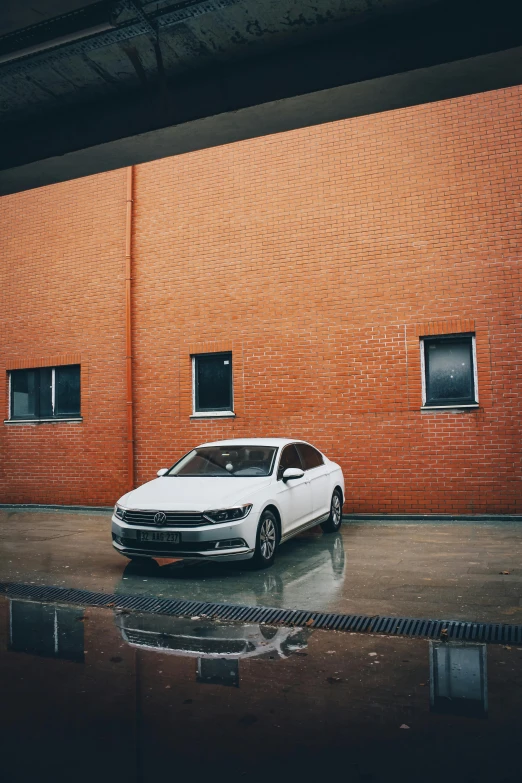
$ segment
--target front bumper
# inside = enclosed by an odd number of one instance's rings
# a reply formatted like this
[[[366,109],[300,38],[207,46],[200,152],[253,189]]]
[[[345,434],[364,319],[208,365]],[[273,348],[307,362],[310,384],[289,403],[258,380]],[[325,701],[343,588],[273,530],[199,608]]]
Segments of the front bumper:
[[[115,550],[126,557],[168,557],[195,560],[218,560],[222,562],[251,559],[254,553],[257,528],[257,519],[252,513],[243,520],[231,523],[208,525],[195,528],[179,527],[158,527],[127,524],[113,515],[112,520],[112,542]],[[151,541],[141,542],[138,537],[141,532],[154,533],[180,533],[180,543],[159,543]],[[227,546],[227,542],[242,539],[242,545]]]

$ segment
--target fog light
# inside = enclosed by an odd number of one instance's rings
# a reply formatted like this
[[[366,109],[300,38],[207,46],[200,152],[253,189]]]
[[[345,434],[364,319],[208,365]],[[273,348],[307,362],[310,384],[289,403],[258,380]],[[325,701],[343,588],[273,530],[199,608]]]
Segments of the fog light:
[[[216,548],[219,549],[246,547],[246,542],[242,539],[238,538],[236,539],[224,540],[216,542]]]

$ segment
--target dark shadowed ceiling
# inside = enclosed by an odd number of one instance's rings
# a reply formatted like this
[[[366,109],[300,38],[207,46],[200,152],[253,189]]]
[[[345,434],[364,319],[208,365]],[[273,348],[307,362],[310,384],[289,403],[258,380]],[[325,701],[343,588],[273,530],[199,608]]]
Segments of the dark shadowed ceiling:
[[[522,77],[522,11],[519,3],[500,0],[495,4],[481,0],[267,0],[100,0],[4,0],[0,13],[0,194],[165,155],[318,122],[520,83]]]

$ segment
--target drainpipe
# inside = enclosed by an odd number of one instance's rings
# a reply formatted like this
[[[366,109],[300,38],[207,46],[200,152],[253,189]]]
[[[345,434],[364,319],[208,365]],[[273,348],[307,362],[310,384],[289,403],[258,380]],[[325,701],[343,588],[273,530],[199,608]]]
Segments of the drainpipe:
[[[125,339],[126,383],[127,431],[127,481],[128,491],[134,489],[134,446],[133,423],[133,395],[132,372],[132,314],[131,303],[132,237],[133,199],[133,166],[127,167],[126,188],[125,250]]]

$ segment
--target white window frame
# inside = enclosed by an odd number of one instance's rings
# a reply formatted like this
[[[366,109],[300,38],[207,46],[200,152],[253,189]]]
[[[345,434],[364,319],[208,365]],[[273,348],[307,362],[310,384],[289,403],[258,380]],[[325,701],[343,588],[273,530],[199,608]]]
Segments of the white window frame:
[[[209,352],[201,353],[192,355],[191,359],[192,369],[192,412],[191,419],[212,418],[232,418],[236,416],[234,409],[234,394],[233,371],[232,369],[231,388],[231,410],[227,411],[220,410],[216,411],[196,411],[196,357],[210,355],[213,353],[230,353],[232,357],[232,351],[211,351]]]
[[[427,411],[431,410],[446,409],[476,408],[479,407],[478,375],[477,370],[476,347],[476,336],[472,333],[472,355],[475,403],[429,406],[426,405],[426,396],[427,398],[426,383],[425,352],[424,342],[426,338],[434,338],[439,337],[441,338],[453,336],[458,337],[460,333],[456,333],[449,335],[426,335],[420,338],[421,380],[422,384],[422,408]],[[470,334],[468,332],[462,334]]]
[[[66,417],[54,417],[56,398],[56,368],[54,365],[51,369],[51,405],[53,417],[33,418],[24,419],[12,418],[11,394],[12,370],[7,370],[8,378],[8,418],[4,420],[4,424],[16,425],[21,424],[37,424],[43,422],[47,423],[70,422],[80,422],[84,420],[82,415]],[[40,369],[38,368],[21,368],[24,369]],[[80,378],[81,376],[81,368],[80,370]],[[66,365],[58,365],[61,366],[68,366]]]

